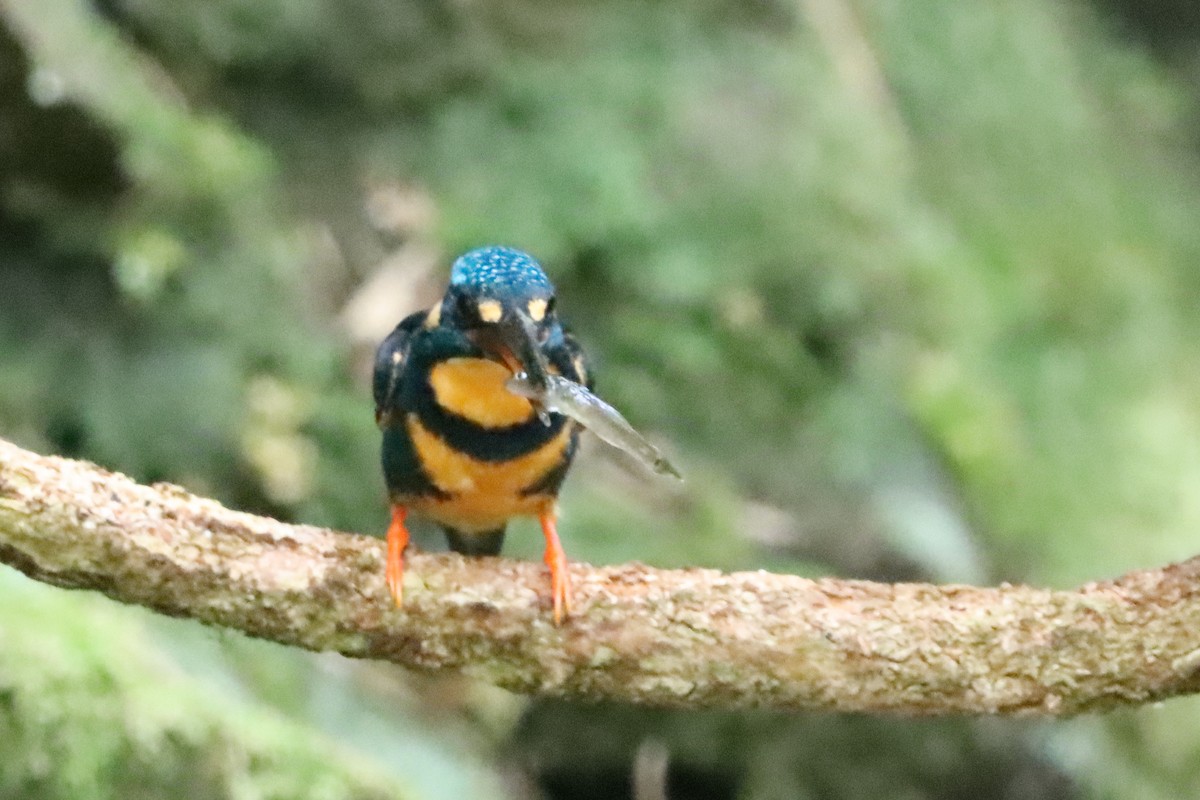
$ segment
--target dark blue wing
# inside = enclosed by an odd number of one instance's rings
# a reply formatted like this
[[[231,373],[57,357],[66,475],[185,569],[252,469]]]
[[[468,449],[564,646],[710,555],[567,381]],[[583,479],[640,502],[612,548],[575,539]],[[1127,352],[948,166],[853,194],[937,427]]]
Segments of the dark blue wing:
[[[377,423],[382,425],[395,406],[400,395],[404,373],[413,334],[419,329],[427,317],[428,311],[420,311],[407,317],[383,340],[376,353],[373,377],[373,393],[376,407],[375,411]]]
[[[563,376],[583,385],[591,391],[594,387],[594,379],[591,365],[582,348],[570,332],[560,327],[551,336],[547,346],[547,356]]]

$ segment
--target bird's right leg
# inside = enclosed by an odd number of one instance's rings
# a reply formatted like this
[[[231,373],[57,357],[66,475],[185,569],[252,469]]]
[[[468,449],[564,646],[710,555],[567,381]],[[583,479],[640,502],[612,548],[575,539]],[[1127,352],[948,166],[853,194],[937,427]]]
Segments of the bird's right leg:
[[[387,535],[386,582],[397,607],[402,605],[403,584],[404,554],[409,542],[409,533],[405,525],[407,510],[403,505],[391,505],[392,515]]]

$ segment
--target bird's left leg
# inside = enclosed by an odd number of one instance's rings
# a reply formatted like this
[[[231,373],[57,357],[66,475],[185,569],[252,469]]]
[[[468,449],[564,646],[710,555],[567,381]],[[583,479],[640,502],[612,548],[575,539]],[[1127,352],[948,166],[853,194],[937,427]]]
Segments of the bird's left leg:
[[[550,570],[553,613],[555,625],[561,624],[563,617],[571,613],[571,592],[567,560],[556,530],[556,511],[551,507],[542,511],[539,517],[546,543],[544,561]]]
[[[409,533],[405,525],[407,510],[404,506],[393,504],[391,521],[387,535],[386,582],[397,606],[402,605],[404,557],[404,552],[409,542]]]

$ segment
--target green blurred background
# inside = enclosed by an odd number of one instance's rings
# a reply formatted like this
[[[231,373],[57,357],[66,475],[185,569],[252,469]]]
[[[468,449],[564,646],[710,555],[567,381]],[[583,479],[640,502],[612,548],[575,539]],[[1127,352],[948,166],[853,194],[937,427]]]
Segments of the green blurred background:
[[[539,256],[560,288],[560,307],[598,363],[598,390],[670,451],[690,479],[683,487],[648,478],[592,442],[564,492],[564,539],[571,558],[902,579],[1071,585],[1200,551],[1200,271],[1200,7],[1182,0],[968,3],[945,0],[678,1],[466,0],[0,0],[0,435],[41,451],[86,458],[146,481],[171,480],[245,510],[376,534],[387,522],[367,380],[373,346],[400,317],[435,300],[455,254],[486,242],[516,245]],[[0,568],[0,799],[511,798],[515,800],[874,798],[1180,798],[1200,795],[1200,702],[1182,699],[1136,712],[1068,720],[917,720],[754,713],[687,713],[527,700],[463,680],[297,652],[38,585]],[[536,559],[542,547],[535,527],[516,527],[508,554]]]

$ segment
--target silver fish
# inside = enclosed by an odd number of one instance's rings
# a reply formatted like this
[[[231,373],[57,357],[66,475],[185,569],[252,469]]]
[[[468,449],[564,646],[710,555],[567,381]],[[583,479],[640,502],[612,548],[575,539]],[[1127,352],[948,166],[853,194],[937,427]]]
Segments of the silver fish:
[[[558,375],[548,374],[548,387],[543,391],[532,384],[524,373],[519,373],[506,381],[506,388],[513,393],[533,401],[539,408],[540,414],[543,410],[562,414],[573,419],[607,443],[627,453],[654,472],[683,479],[679,472],[658,449],[636,430],[630,424],[617,410],[582,385]]]

